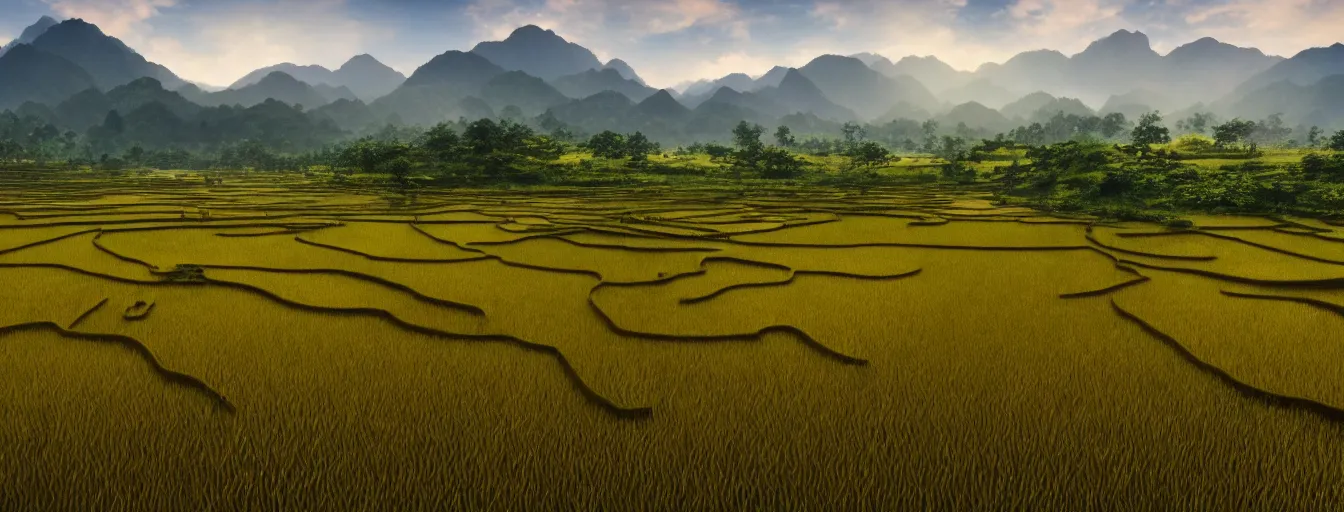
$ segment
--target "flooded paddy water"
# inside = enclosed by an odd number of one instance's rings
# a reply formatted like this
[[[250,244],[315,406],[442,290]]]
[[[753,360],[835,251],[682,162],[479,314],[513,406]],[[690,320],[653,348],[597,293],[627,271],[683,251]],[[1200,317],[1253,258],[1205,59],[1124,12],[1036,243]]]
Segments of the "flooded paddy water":
[[[248,509],[647,509],[1008,509],[1329,509],[1344,501],[1344,227],[1318,220],[1194,215],[1192,230],[1056,216],[992,205],[985,197],[918,187],[860,191],[778,189],[419,190],[411,195],[330,187],[294,176],[244,176],[208,189],[200,180],[52,177],[0,172],[0,499],[0,508],[168,510]]]

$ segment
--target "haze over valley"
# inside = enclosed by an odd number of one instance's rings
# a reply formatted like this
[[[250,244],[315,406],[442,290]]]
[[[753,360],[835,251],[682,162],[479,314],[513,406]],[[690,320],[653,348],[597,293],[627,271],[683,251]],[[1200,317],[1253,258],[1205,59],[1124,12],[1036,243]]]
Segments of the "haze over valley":
[[[200,143],[200,135],[170,127],[227,118],[243,124],[258,116],[286,116],[305,129],[304,144],[357,136],[391,125],[427,126],[461,118],[510,118],[548,129],[562,126],[576,134],[641,131],[651,138],[673,144],[725,139],[739,120],[790,127],[796,133],[836,133],[846,121],[873,125],[936,122],[939,130],[971,138],[987,138],[1036,123],[1045,125],[1058,114],[1097,118],[1119,113],[1131,123],[1144,113],[1160,110],[1170,127],[1193,116],[1273,120],[1290,129],[1316,126],[1328,131],[1344,127],[1344,43],[1305,49],[1281,57],[1205,36],[1159,54],[1142,31],[1119,30],[1070,55],[1052,50],[1029,51],[967,71],[956,69],[935,55],[819,54],[801,66],[742,70],[713,79],[686,80],[669,89],[652,87],[634,67],[619,58],[599,59],[592,51],[554,31],[533,25],[520,26],[499,41],[482,41],[467,51],[446,50],[405,75],[368,54],[353,55],[336,70],[305,62],[273,64],[244,74],[224,88],[201,85],[145,58],[133,48],[84,20],[42,17],[0,52],[0,108],[82,133],[103,123],[110,112],[152,129],[139,142],[148,147]]]

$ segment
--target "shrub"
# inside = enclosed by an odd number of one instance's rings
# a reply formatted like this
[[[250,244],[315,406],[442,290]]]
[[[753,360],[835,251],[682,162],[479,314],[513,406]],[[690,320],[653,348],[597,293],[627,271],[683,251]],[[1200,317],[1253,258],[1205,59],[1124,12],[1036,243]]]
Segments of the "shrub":
[[[1208,151],[1215,148],[1215,140],[1209,137],[1197,134],[1188,134],[1175,139],[1169,146],[1169,150],[1187,153],[1199,153]]]

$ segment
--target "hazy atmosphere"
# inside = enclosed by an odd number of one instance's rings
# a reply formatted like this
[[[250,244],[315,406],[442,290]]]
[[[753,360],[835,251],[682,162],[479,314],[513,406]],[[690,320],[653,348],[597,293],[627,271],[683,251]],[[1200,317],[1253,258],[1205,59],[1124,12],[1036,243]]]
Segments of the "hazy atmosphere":
[[[1022,51],[1049,48],[1070,55],[1082,50],[1089,42],[1120,29],[1144,31],[1160,53],[1207,35],[1236,45],[1256,47],[1268,54],[1288,56],[1304,48],[1336,43],[1344,3],[1336,0],[917,0],[913,1],[597,0],[0,0],[0,42],[15,38],[39,16],[85,19],[186,79],[225,87],[253,69],[283,62],[322,65],[333,69],[354,54],[369,53],[406,75],[440,52],[470,49],[477,41],[502,39],[519,26],[536,23],[588,48],[604,61],[619,57],[635,67],[651,86],[668,87],[687,79],[716,78],[732,72],[763,73],[775,65],[801,66],[819,54],[879,53],[895,60],[906,55],[935,55],[959,70],[973,70],[984,62],[1001,62]]]
[[[1344,51],[1344,0],[982,0],[856,1],[0,0],[0,359],[0,511],[390,510],[832,511],[1091,510],[1344,511]]]

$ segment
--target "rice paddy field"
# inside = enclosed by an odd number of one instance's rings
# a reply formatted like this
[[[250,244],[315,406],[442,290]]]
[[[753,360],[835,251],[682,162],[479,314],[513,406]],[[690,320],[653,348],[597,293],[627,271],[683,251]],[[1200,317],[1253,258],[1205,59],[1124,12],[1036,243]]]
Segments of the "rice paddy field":
[[[917,187],[866,190],[774,189],[419,190],[413,195],[333,187],[288,175],[240,175],[208,188],[200,177],[123,177],[1,172],[0,197],[0,510],[1341,510],[1344,494],[1344,226],[1312,219],[1193,215],[1194,229],[1045,216],[1028,209],[997,207],[978,194]]]

